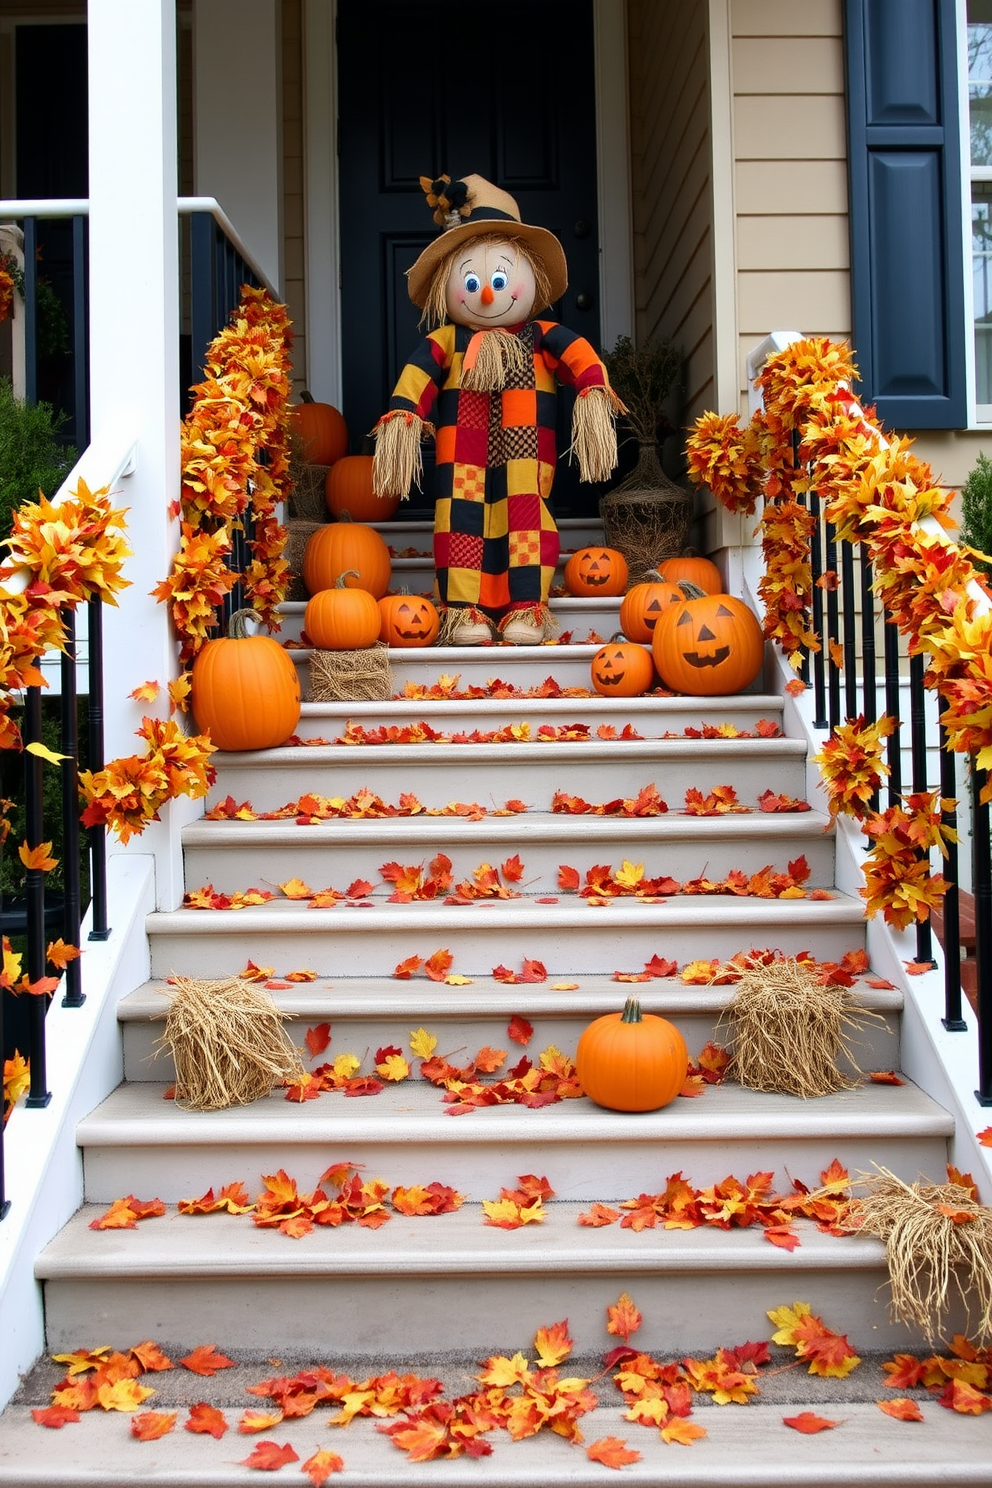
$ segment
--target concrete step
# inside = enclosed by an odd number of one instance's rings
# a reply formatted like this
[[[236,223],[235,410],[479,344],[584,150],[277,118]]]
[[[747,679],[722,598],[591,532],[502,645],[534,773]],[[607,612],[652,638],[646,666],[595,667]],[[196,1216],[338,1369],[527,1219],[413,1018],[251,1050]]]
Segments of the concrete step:
[[[623,1482],[650,1488],[782,1488],[785,1459],[790,1488],[893,1488],[915,1485],[967,1488],[989,1484],[987,1419],[955,1415],[923,1396],[924,1425],[919,1430],[881,1414],[873,1400],[833,1407],[823,1403],[825,1381],[815,1381],[810,1393],[797,1395],[795,1408],[783,1403],[719,1407],[694,1402],[693,1420],[706,1426],[707,1436],[688,1451],[664,1443],[656,1429],[644,1429],[625,1419],[621,1407],[602,1405],[581,1420],[586,1444],[613,1435],[641,1454],[641,1460],[623,1467]],[[179,1429],[155,1443],[131,1439],[126,1416],[94,1411],[81,1428],[47,1432],[42,1445],[28,1406],[11,1406],[3,1416],[0,1473],[1,1488],[48,1488],[53,1481],[68,1488],[132,1488],[137,1481],[151,1488],[255,1488],[258,1473],[237,1463],[253,1449],[251,1440],[194,1435]],[[476,1488],[483,1483],[502,1488],[601,1488],[607,1468],[587,1458],[585,1449],[547,1431],[514,1443],[504,1432],[493,1433],[493,1456],[411,1463],[369,1419],[354,1420],[345,1431],[333,1429],[324,1411],[276,1427],[267,1437],[294,1446],[301,1463],[320,1448],[337,1453],[345,1462],[342,1482],[369,1488]],[[804,1436],[783,1426],[783,1417],[810,1409],[840,1421],[841,1429]],[[180,1409],[179,1428],[193,1400],[204,1399],[222,1376],[203,1381],[178,1404],[164,1400],[161,1409]],[[246,1404],[258,1406],[257,1396],[240,1398],[228,1411],[232,1427]],[[272,1376],[272,1365],[261,1363],[254,1373],[256,1379]],[[875,1368],[879,1399],[886,1393],[880,1369]]]
[[[863,1349],[907,1349],[907,1328],[887,1320],[884,1247],[873,1238],[824,1236],[809,1220],[795,1223],[801,1243],[790,1253],[765,1241],[759,1229],[631,1230],[580,1226],[581,1203],[551,1201],[544,1221],[509,1233],[486,1225],[479,1205],[467,1203],[455,1213],[410,1219],[397,1214],[374,1232],[354,1224],[317,1228],[299,1240],[254,1225],[248,1215],[185,1216],[174,1209],[129,1231],[91,1232],[87,1225],[101,1210],[85,1206],[37,1259],[36,1274],[46,1283],[48,1346],[52,1352],[91,1343],[94,1318],[100,1319],[100,1338],[207,1338],[221,1349],[283,1350],[287,1342],[286,1319],[294,1319],[292,1347],[333,1358],[338,1352],[402,1354],[414,1339],[417,1352],[464,1351],[481,1358],[503,1347],[526,1349],[539,1321],[567,1317],[577,1351],[587,1354],[604,1347],[605,1306],[627,1290],[645,1317],[634,1343],[646,1353],[700,1357],[722,1346],[771,1336],[767,1310],[800,1298]]]
[[[388,898],[394,887],[379,876],[384,862],[425,863],[439,851],[450,858],[455,883],[469,877],[482,862],[497,866],[509,857],[519,857],[524,867],[520,885],[532,894],[557,894],[559,866],[568,863],[584,875],[595,864],[643,863],[646,877],[670,876],[681,883],[704,875],[719,880],[735,869],[751,874],[771,863],[777,873],[802,854],[810,867],[809,888],[833,884],[834,852],[830,818],[815,812],[694,817],[678,811],[651,818],[569,816],[534,811],[520,815],[471,821],[453,817],[407,817],[365,820],[332,819],[316,825],[299,826],[293,821],[197,821],[183,830],[186,886],[211,885],[224,894],[246,888],[248,863],[254,884],[276,885],[298,877],[315,889],[332,886],[342,891],[358,878],[376,885],[370,897]]]
[[[603,908],[572,896],[553,896],[553,905],[528,897],[451,907],[424,900],[403,905],[311,909],[280,898],[255,909],[158,911],[147,916],[152,976],[179,974],[212,977],[233,975],[251,958],[258,965],[274,966],[279,974],[306,967],[322,975],[390,976],[398,962],[413,954],[427,958],[441,947],[452,951],[455,973],[489,975],[495,966],[526,957],[543,961],[552,980],[581,973],[611,975],[619,961],[636,970],[656,953],[681,964],[703,955],[727,959],[742,950],[772,946],[789,955],[807,949],[819,960],[836,960],[864,944],[864,903],[835,892],[829,900],[773,900],[716,896],[678,896],[656,904],[621,897]]]
[[[542,725],[560,726],[581,723],[594,733],[601,725],[610,725],[619,733],[629,723],[643,738],[682,737],[688,727],[697,738],[703,727],[729,725],[741,732],[754,732],[760,722],[781,725],[783,700],[774,694],[742,694],[715,700],[651,696],[623,700],[589,695],[551,698],[487,697],[397,698],[380,702],[303,703],[297,735],[302,738],[334,738],[341,734],[350,722],[368,729],[426,722],[435,730],[449,733],[496,730],[526,721],[534,732]],[[457,672],[451,677],[450,692],[463,691],[463,680]]]
[[[921,1171],[942,1179],[953,1118],[914,1085],[882,1086],[869,1083],[809,1102],[728,1084],[708,1087],[700,1097],[678,1099],[657,1112],[629,1114],[603,1110],[583,1096],[535,1110],[516,1105],[493,1106],[454,1119],[447,1114],[441,1091],[423,1081],[405,1081],[364,1099],[327,1094],[300,1106],[278,1092],[247,1107],[196,1113],[163,1099],[166,1086],[156,1083],[122,1084],[78,1125],[77,1141],[83,1152],[86,1202],[105,1203],[129,1193],[174,1204],[239,1179],[254,1193],[261,1177],[283,1168],[307,1191],[333,1162],[364,1164],[365,1174],[395,1184],[449,1183],[474,1201],[493,1198],[524,1173],[544,1174],[560,1199],[613,1202],[661,1189],[667,1176],[679,1169],[697,1187],[758,1171],[772,1171],[779,1192],[790,1191],[790,1173],[812,1184],[836,1156],[853,1173],[879,1162],[911,1180]]]
[[[768,788],[795,797],[805,797],[806,751],[799,739],[655,739],[606,741],[598,739],[535,743],[531,742],[291,745],[271,750],[216,754],[212,759],[218,777],[207,799],[208,810],[231,794],[237,802],[248,800],[255,812],[277,810],[306,791],[345,798],[365,788],[396,804],[402,793],[414,793],[424,806],[441,807],[452,801],[501,807],[507,799],[522,798],[535,809],[548,810],[555,791],[564,790],[593,804],[634,795],[646,784],[654,782],[671,809],[682,807],[690,787],[707,793],[719,785],[733,784],[740,802],[753,807]]]
[[[680,1029],[694,1057],[710,1039],[726,1044],[729,1029],[720,1022],[734,986],[693,986],[673,976],[631,986],[606,977],[583,976],[566,993],[551,982],[506,985],[489,977],[474,978],[470,987],[437,984],[421,978],[409,980],[338,977],[271,989],[271,996],[286,1018],[288,1031],[310,1065],[347,1051],[363,1058],[362,1073],[371,1073],[376,1049],[389,1045],[399,1046],[410,1060],[413,1078],[419,1078],[420,1061],[410,1056],[408,1042],[413,1029],[422,1025],[438,1038],[438,1049],[457,1062],[485,1046],[510,1049],[512,1065],[520,1049],[508,1044],[507,1024],[514,1015],[524,1014],[535,1030],[527,1051],[541,1051],[550,1044],[573,1053],[580,1032],[592,1019],[617,1010],[630,992],[636,994],[644,1011],[666,1017]],[[117,1004],[124,1042],[125,1078],[130,1081],[171,1080],[174,1072],[169,1051],[156,1046],[168,1008],[168,989],[164,982],[148,982]],[[896,990],[874,989],[859,981],[851,993],[860,1005],[879,1014],[858,1033],[854,1053],[863,1070],[895,1070],[899,1064],[899,1019],[903,995]],[[324,1022],[332,1024],[330,1052],[313,1061],[302,1043],[305,1028]]]
[[[391,649],[389,656],[394,692],[401,692],[406,685],[433,686],[443,674],[460,673],[465,684],[472,681],[482,685],[495,674],[517,687],[526,689],[538,686],[551,674],[561,687],[591,688],[591,664],[601,644],[560,644],[552,642],[536,646],[513,646],[505,643],[463,647],[454,646],[400,649]],[[309,698],[309,648],[294,648],[287,652],[298,667],[304,697]]]

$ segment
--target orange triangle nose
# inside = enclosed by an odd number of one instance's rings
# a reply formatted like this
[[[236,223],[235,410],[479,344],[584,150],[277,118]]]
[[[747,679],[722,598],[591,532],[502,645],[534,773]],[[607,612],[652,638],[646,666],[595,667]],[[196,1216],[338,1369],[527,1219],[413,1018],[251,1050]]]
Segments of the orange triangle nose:
[[[483,285],[480,297],[482,304],[487,306],[492,303],[495,297],[492,287],[488,283]]]

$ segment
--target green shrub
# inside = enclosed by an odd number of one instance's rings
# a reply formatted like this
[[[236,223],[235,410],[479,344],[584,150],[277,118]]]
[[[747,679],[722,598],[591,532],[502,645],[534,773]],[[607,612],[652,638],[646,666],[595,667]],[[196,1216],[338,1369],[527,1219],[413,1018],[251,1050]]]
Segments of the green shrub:
[[[987,557],[987,561],[979,564],[986,574],[992,575],[992,459],[980,452],[975,466],[969,474],[961,490],[962,506],[962,528],[965,541]]]
[[[13,511],[24,502],[37,500],[39,489],[49,498],[54,494],[75,463],[76,453],[61,443],[57,437],[66,418],[44,403],[30,404],[14,397],[10,379],[0,379],[0,539],[10,535]]]

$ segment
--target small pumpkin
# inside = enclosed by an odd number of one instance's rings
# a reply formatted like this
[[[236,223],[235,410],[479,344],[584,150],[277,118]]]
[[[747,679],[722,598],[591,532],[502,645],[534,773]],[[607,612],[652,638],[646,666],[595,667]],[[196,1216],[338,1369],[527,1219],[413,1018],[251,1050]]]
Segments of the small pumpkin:
[[[632,641],[650,644],[658,618],[665,607],[682,599],[682,593],[675,584],[663,578],[660,574],[654,571],[645,582],[635,585],[625,594],[620,607],[620,626],[625,636]]]
[[[359,576],[346,578],[346,587],[366,589],[377,600],[386,593],[391,575],[391,560],[386,543],[374,528],[343,518],[339,521],[321,525],[311,535],[305,547],[303,561],[303,580],[311,595],[335,586],[339,577],[349,571]]]
[[[209,732],[212,742],[223,751],[256,750],[280,746],[296,731],[301,711],[299,676],[290,654],[272,637],[250,634],[245,623],[255,612],[243,608],[231,616],[228,636],[212,639],[203,646],[193,662],[191,682],[191,706],[199,731]]]
[[[577,551],[567,560],[563,574],[564,585],[568,594],[579,597],[611,597],[623,594],[628,580],[628,568],[624,555],[617,550],[601,547],[586,547]]]
[[[612,1110],[633,1112],[656,1110],[670,1103],[678,1094],[684,1083],[688,1067],[688,1056],[685,1042],[677,1027],[658,1015],[642,1014],[638,1000],[630,998],[622,1011],[607,1014],[590,1023],[579,1037],[575,1061],[578,1080],[586,1095],[597,1104]]]
[[[594,690],[600,695],[608,697],[632,697],[642,695],[655,682],[655,668],[650,650],[645,646],[621,637],[599,648],[591,663],[591,678]]]
[[[328,509],[334,517],[341,518],[347,513],[354,521],[365,522],[389,520],[399,507],[400,496],[377,496],[372,485],[373,457],[369,455],[345,455],[336,460],[328,471],[325,481],[325,498]]]
[[[290,408],[290,426],[303,447],[303,457],[307,463],[330,466],[347,453],[348,445],[348,429],[342,414],[332,405],[314,400],[311,394],[303,391],[301,403]]]
[[[333,587],[319,591],[308,601],[304,615],[304,630],[316,648],[333,651],[365,649],[374,645],[379,637],[380,614],[377,602],[367,590],[347,587],[347,577],[354,576],[353,571],[346,571],[338,579]]]
[[[652,644],[653,656],[658,673],[665,685],[674,691],[693,696],[731,695],[749,687],[760,672],[763,664],[764,646],[761,626],[746,603],[727,594],[706,595],[695,586],[682,581],[687,596],[680,604],[669,606],[657,623]]]
[[[434,604],[425,597],[402,593],[382,597],[378,603],[380,622],[378,638],[389,646],[403,648],[432,646],[438,637],[440,617]]]
[[[720,572],[715,563],[700,555],[691,552],[664,560],[658,566],[658,570],[662,577],[672,584],[676,585],[683,580],[696,584],[707,594],[723,593],[724,585]]]

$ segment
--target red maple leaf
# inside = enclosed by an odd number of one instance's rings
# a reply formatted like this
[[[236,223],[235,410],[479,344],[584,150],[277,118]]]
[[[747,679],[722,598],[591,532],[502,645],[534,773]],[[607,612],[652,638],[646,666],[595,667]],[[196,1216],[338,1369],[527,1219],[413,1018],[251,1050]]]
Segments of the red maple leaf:
[[[804,1434],[815,1434],[826,1429],[832,1429],[841,1423],[836,1421],[821,1417],[810,1411],[804,1411],[793,1417],[783,1418],[784,1424]]]
[[[331,1040],[331,1027],[328,1021],[308,1028],[305,1034],[305,1041],[311,1057],[315,1058],[327,1049]]]
[[[274,1471],[291,1462],[300,1460],[298,1455],[289,1442],[281,1446],[271,1441],[261,1441],[247,1458],[240,1460],[240,1465],[268,1471]]]
[[[214,1344],[202,1344],[196,1348],[188,1355],[179,1361],[186,1368],[199,1375],[211,1376],[219,1370],[235,1367],[234,1362],[224,1355],[216,1350]]]
[[[509,1038],[520,1045],[527,1045],[533,1036],[534,1031],[533,1026],[528,1020],[520,1015],[513,1015],[508,1025],[507,1032]]]

